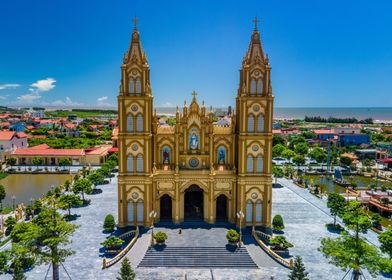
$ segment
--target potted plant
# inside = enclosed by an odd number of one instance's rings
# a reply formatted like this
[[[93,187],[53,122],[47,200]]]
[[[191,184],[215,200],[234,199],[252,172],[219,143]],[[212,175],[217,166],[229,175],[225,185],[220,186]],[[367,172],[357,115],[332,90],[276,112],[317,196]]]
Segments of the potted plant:
[[[232,229],[228,230],[228,231],[226,235],[226,237],[230,245],[237,245],[237,244],[239,241],[239,234],[236,230]]]
[[[285,237],[280,235],[281,236],[276,236],[271,239],[269,243],[273,250],[278,254],[282,256],[287,257],[289,256],[289,252],[288,248],[294,247],[292,246],[294,245],[287,241]]]
[[[153,235],[155,236],[153,236],[158,246],[159,245],[164,245],[165,243],[165,239],[166,241],[168,237],[166,233],[161,231],[158,232]]]
[[[102,241],[101,245],[105,246],[108,251],[117,251],[121,250],[121,247],[124,242],[125,241],[117,237],[113,236],[111,236],[103,242]]]

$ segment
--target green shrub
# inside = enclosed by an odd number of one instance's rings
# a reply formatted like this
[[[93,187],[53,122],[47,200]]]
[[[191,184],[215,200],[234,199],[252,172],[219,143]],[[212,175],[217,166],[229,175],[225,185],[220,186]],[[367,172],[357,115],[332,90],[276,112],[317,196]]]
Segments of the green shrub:
[[[125,241],[117,237],[113,236],[111,236],[103,242],[100,244],[104,246],[109,250],[116,250],[121,248],[121,246],[124,242]]]
[[[292,244],[286,240],[287,239],[283,236],[279,235],[274,237],[270,240],[270,246],[273,247],[274,250],[286,250],[289,248],[293,247],[293,244]]]
[[[232,229],[231,229],[227,231],[226,237],[229,242],[238,242],[239,240],[239,234],[236,230]]]
[[[154,233],[154,238],[156,241],[156,242],[160,243],[164,243],[165,241],[165,239],[166,241],[168,237],[166,233],[161,231],[157,232],[155,235]]]
[[[272,222],[273,230],[273,231],[278,232],[284,229],[285,228],[284,226],[283,217],[282,219],[281,215],[277,214],[278,215],[275,215]]]
[[[114,230],[116,225],[115,220],[113,216],[114,215],[108,214],[105,218],[103,226],[103,229],[108,232],[113,232]]]

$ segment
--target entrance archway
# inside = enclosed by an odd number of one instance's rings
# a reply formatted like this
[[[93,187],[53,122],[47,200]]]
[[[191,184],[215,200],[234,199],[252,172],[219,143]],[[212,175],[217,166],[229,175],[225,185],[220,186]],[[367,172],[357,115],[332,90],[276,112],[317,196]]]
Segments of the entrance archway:
[[[172,200],[170,196],[166,194],[160,198],[160,220],[171,220],[172,218]]]
[[[227,213],[227,197],[223,194],[222,194],[218,196],[216,200],[216,221],[227,221],[228,218]]]
[[[195,185],[191,185],[185,192],[184,199],[184,216],[185,220],[203,220],[204,216],[203,209],[204,204],[203,203],[203,191],[199,186]]]

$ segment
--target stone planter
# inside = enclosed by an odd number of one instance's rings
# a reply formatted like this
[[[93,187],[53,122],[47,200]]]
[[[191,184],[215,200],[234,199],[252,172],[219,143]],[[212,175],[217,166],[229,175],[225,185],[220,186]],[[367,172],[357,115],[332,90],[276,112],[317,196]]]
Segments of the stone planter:
[[[273,251],[283,258],[287,258],[290,257],[289,250],[287,249],[283,250],[285,249],[281,249],[277,250],[273,249]]]
[[[238,242],[240,241],[228,241],[228,243],[229,245],[234,247],[237,246],[238,246]]]

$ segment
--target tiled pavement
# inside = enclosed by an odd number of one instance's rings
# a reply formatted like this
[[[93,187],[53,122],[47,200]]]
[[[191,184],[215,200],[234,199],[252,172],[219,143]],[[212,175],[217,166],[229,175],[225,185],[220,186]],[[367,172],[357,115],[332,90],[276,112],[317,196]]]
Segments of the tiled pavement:
[[[330,264],[317,249],[320,244],[320,238],[327,236],[337,236],[326,230],[324,224],[331,221],[323,201],[313,197],[305,191],[293,186],[290,182],[282,180],[281,183],[288,186],[286,187],[273,189],[273,215],[278,213],[283,216],[286,226],[285,233],[287,238],[296,246],[289,251],[294,255],[301,255],[310,274],[310,279],[342,279],[344,272]],[[117,214],[117,182],[116,178],[108,185],[102,186],[103,194],[88,196],[92,201],[91,205],[83,208],[73,209],[73,212],[81,216],[75,222],[81,226],[75,232],[71,246],[77,252],[64,263],[72,279],[82,280],[86,279],[116,279],[120,265],[116,264],[108,269],[101,270],[102,259],[100,256],[101,242],[108,236],[102,232],[102,226],[105,215],[111,212],[116,218]],[[217,280],[246,279],[266,279],[270,280],[272,275],[276,279],[287,279],[288,270],[281,267],[272,266],[249,270],[227,269],[190,269],[136,268],[137,279],[213,279]],[[135,268],[142,256],[140,256],[148,247],[150,235],[144,234],[128,254]],[[27,280],[43,280],[48,266],[39,266],[26,273]],[[69,279],[62,268],[61,271],[61,279]],[[1,275],[0,279],[12,279],[11,275]],[[184,234],[192,237],[192,231]],[[365,275],[367,279],[372,279],[369,275]],[[380,275],[377,279],[384,279]],[[251,254],[254,248],[249,250]]]

